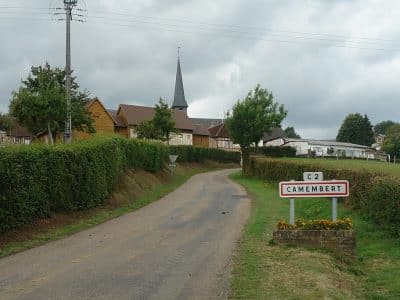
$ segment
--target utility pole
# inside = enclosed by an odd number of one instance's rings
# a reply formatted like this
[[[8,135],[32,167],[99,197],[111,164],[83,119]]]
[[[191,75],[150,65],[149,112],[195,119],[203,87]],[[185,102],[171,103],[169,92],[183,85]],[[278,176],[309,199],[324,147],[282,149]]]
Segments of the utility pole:
[[[65,67],[66,79],[66,87],[67,109],[67,116],[65,124],[64,143],[72,143],[72,129],[71,106],[71,42],[70,38],[71,34],[70,26],[72,18],[72,12],[73,8],[77,5],[78,0],[64,0],[64,7],[66,15],[66,63]]]

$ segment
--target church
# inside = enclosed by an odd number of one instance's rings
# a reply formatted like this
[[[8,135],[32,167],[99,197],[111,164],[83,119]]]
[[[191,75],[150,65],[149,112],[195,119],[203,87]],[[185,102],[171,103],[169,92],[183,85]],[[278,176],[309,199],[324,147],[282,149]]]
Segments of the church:
[[[174,99],[171,107],[172,115],[179,133],[171,135],[169,145],[190,145],[211,148],[223,148],[229,150],[239,150],[229,141],[229,136],[224,123],[222,119],[193,118],[189,118],[187,114],[188,105],[185,96],[181,66],[180,57],[178,56],[174,95]],[[130,138],[137,138],[136,128],[141,122],[152,120],[154,116],[154,107],[143,106],[128,104],[120,104],[117,110],[106,109],[102,103],[98,98],[95,98],[87,104],[87,110],[92,113],[97,134],[106,134],[115,133]],[[74,138],[78,140],[87,138],[91,135],[85,132],[75,131]]]

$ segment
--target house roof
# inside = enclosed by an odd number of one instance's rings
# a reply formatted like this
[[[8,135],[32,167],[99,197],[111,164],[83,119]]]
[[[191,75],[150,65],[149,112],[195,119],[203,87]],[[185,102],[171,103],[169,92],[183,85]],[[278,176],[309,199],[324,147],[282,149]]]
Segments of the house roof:
[[[216,138],[230,138],[228,130],[224,122],[219,124],[213,127],[211,127],[207,130],[210,132],[210,136]]]
[[[118,115],[121,110],[129,125],[138,125],[142,122],[152,120],[154,116],[155,112],[153,107],[149,107],[132,105],[121,104],[119,107]],[[172,116],[175,122],[177,129],[184,130],[193,130],[194,128],[193,124],[187,115],[185,111],[171,110]]]
[[[277,139],[277,138],[281,138],[285,137],[285,132],[281,129],[283,128],[275,128],[270,131],[272,132],[266,133],[264,135],[262,139],[264,143],[265,142],[266,142]]]
[[[16,119],[17,118],[11,117],[9,118],[13,127],[12,129],[6,132],[7,137],[8,136],[19,137],[33,137],[33,134],[26,128],[20,125]]]
[[[208,129],[203,126],[199,124],[194,124],[193,134],[196,135],[206,136],[210,136],[210,131],[209,133]]]
[[[216,119],[198,118],[190,118],[190,119],[193,123],[194,124],[198,124],[206,128],[208,128],[213,127],[222,123],[223,123],[223,119]]]
[[[121,116],[117,114],[118,112],[117,110],[107,109],[108,112],[111,116],[114,122],[117,127],[127,127],[127,125],[125,121],[122,116]]]
[[[185,98],[183,83],[181,69],[180,63],[180,59],[178,57],[178,60],[176,78],[175,86],[174,99],[172,106],[172,108],[186,108],[189,106],[188,105]]]

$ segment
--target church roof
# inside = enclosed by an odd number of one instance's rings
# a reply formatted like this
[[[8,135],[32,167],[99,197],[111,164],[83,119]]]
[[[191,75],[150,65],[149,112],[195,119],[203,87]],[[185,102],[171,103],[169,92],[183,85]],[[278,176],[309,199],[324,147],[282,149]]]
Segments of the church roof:
[[[175,87],[174,100],[172,106],[172,108],[187,108],[188,106],[185,97],[183,84],[182,75],[180,63],[180,59],[178,57],[178,63],[177,67],[176,80]]]

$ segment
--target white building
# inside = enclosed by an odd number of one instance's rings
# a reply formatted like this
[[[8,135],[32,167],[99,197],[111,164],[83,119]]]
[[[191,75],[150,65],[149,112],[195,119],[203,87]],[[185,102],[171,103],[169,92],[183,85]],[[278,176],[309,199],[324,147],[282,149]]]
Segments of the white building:
[[[265,141],[264,146],[290,146],[296,149],[296,155],[301,156],[305,156],[314,155],[318,157],[323,157],[330,156],[358,158],[369,159],[381,159],[385,157],[382,153],[371,147],[349,143],[340,142],[332,141],[314,140],[302,139],[297,139],[280,137],[266,142]]]

